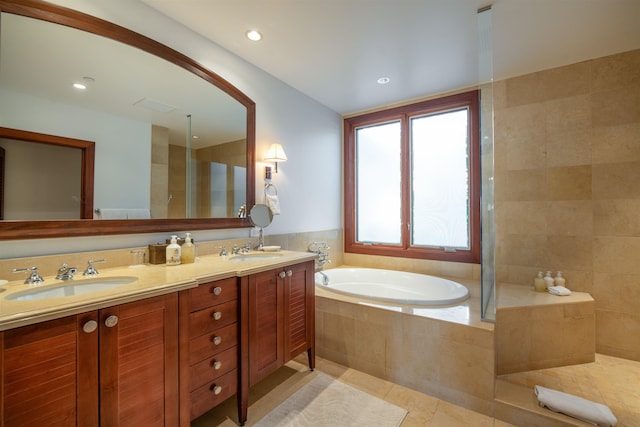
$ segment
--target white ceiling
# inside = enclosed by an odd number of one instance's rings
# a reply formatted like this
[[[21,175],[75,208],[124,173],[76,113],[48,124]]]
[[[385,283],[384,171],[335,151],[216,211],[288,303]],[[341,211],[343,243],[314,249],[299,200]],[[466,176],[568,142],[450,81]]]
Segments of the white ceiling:
[[[515,76],[633,49],[640,48],[640,0],[484,0],[145,0],[141,1],[206,37],[339,113],[347,114],[478,84],[477,9],[492,3],[493,67],[495,80]],[[263,33],[263,41],[251,43],[243,36],[248,29],[257,29]],[[392,82],[383,86],[375,82],[381,76],[389,77]]]

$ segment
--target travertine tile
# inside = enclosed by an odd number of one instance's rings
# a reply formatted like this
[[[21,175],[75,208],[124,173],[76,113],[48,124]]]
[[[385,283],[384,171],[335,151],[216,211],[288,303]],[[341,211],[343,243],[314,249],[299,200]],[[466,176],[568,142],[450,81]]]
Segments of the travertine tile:
[[[547,204],[543,215],[547,226],[546,230],[549,235],[562,236],[585,236],[592,237],[594,228],[593,223],[593,202],[590,200],[560,200]]]
[[[593,79],[592,83],[594,91],[599,91],[608,89],[640,84],[640,49],[630,51],[595,59],[591,61]]]
[[[606,200],[595,200],[593,203],[593,218],[594,234],[602,236],[629,236],[640,237],[640,215],[637,214],[640,212],[640,199],[624,199],[614,200],[608,199]]]
[[[565,98],[588,94],[591,90],[592,76],[592,65],[590,61],[581,62],[544,71],[539,73],[543,86],[545,100],[550,100],[560,98]]]
[[[593,165],[593,196],[594,200],[615,199],[640,199],[640,188],[637,184],[640,180],[640,161],[611,164],[597,164]]]
[[[543,101],[545,96],[544,83],[541,77],[541,73],[533,73],[509,79],[505,81],[506,107],[514,107],[531,104]]]
[[[592,129],[587,129],[571,130],[564,132],[550,133],[546,135],[546,154],[545,158],[547,167],[562,167],[569,166],[588,165],[592,163]]]
[[[635,162],[640,161],[640,144],[637,143],[640,139],[640,123],[636,122],[621,125],[601,127],[589,130],[592,136],[591,141],[593,160],[593,164],[606,163],[604,164],[614,163]]]
[[[545,126],[547,133],[552,134],[571,131],[588,129],[591,125],[592,115],[592,109],[591,96],[586,94],[572,97],[556,99],[545,102],[546,117]]]
[[[500,205],[499,222],[504,224],[503,229],[510,235],[547,235],[547,201],[507,201]]]
[[[548,196],[549,200],[590,200],[592,196],[592,169],[591,165],[583,165],[585,166],[561,167],[548,169],[547,174],[547,182]]]
[[[591,93],[591,104],[592,124],[594,127],[619,125],[631,123],[636,123],[640,121],[640,109],[637,108],[640,103],[640,85],[636,84],[620,88],[607,89],[602,91]]]
[[[443,401],[440,401],[431,422],[430,426],[465,427],[471,426],[478,427],[493,427],[494,423],[493,418],[459,407]]]

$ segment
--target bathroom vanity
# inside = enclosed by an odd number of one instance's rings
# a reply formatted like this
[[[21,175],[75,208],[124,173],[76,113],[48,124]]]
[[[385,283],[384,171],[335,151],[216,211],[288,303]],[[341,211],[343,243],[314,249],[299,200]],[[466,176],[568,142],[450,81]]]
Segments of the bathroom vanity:
[[[173,267],[149,265],[139,269],[116,268],[100,273],[106,278],[135,272],[138,280],[111,290],[35,301],[9,299],[30,287],[21,281],[5,284],[0,299],[0,374],[0,426],[58,425],[188,426],[191,421],[232,396],[237,394],[239,423],[244,424],[247,418],[249,388],[299,354],[307,351],[310,369],[314,368],[314,254],[283,251],[273,258],[246,257],[239,262],[215,256],[201,258],[198,263]],[[48,278],[42,286],[54,287],[60,284]]]

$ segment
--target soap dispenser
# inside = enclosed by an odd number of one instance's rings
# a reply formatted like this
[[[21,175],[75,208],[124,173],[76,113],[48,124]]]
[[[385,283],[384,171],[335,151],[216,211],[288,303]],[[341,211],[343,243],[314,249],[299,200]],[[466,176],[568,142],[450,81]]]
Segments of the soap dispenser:
[[[177,235],[172,235],[170,242],[166,249],[166,265],[180,265],[181,261],[181,248],[177,241]]]
[[[544,292],[547,290],[547,286],[546,282],[543,277],[543,273],[542,272],[538,272],[536,277],[534,280],[534,290],[537,292]]]
[[[185,241],[181,248],[181,263],[185,264],[188,263],[194,263],[195,259],[195,246],[192,242],[190,235],[190,233],[186,233]]]
[[[554,279],[554,285],[557,286],[565,286],[565,279],[562,275],[562,271],[558,271],[556,276]]]
[[[547,289],[554,286],[554,280],[552,276],[551,275],[551,271],[547,271],[545,276],[543,278],[546,284],[546,287]]]

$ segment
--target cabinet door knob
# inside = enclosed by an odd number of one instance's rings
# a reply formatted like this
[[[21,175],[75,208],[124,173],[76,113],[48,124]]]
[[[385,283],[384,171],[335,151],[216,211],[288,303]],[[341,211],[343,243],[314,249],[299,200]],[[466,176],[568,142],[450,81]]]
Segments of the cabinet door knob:
[[[279,277],[283,279],[286,277],[286,273],[283,271],[279,273]]]
[[[220,370],[222,366],[222,362],[218,361],[215,361],[213,364],[213,369],[216,370]]]
[[[214,320],[220,320],[222,316],[222,313],[219,311],[215,311],[217,312],[214,312],[212,316]]]
[[[291,277],[293,273],[292,270],[288,270],[286,273],[287,277]]]
[[[222,340],[223,339],[219,336],[214,336],[216,337],[213,337],[212,341],[216,346],[221,344]]]
[[[218,286],[219,287],[215,287],[212,291],[214,295],[220,295],[222,291],[222,288]]]
[[[222,387],[218,385],[213,385],[212,384],[211,389],[215,395],[219,395],[222,391]]]
[[[89,333],[94,332],[97,328],[98,324],[97,321],[93,320],[88,320],[83,326],[83,330],[85,333]]]
[[[111,315],[107,317],[104,322],[107,327],[111,328],[117,325],[118,321],[118,317],[115,315]]]

